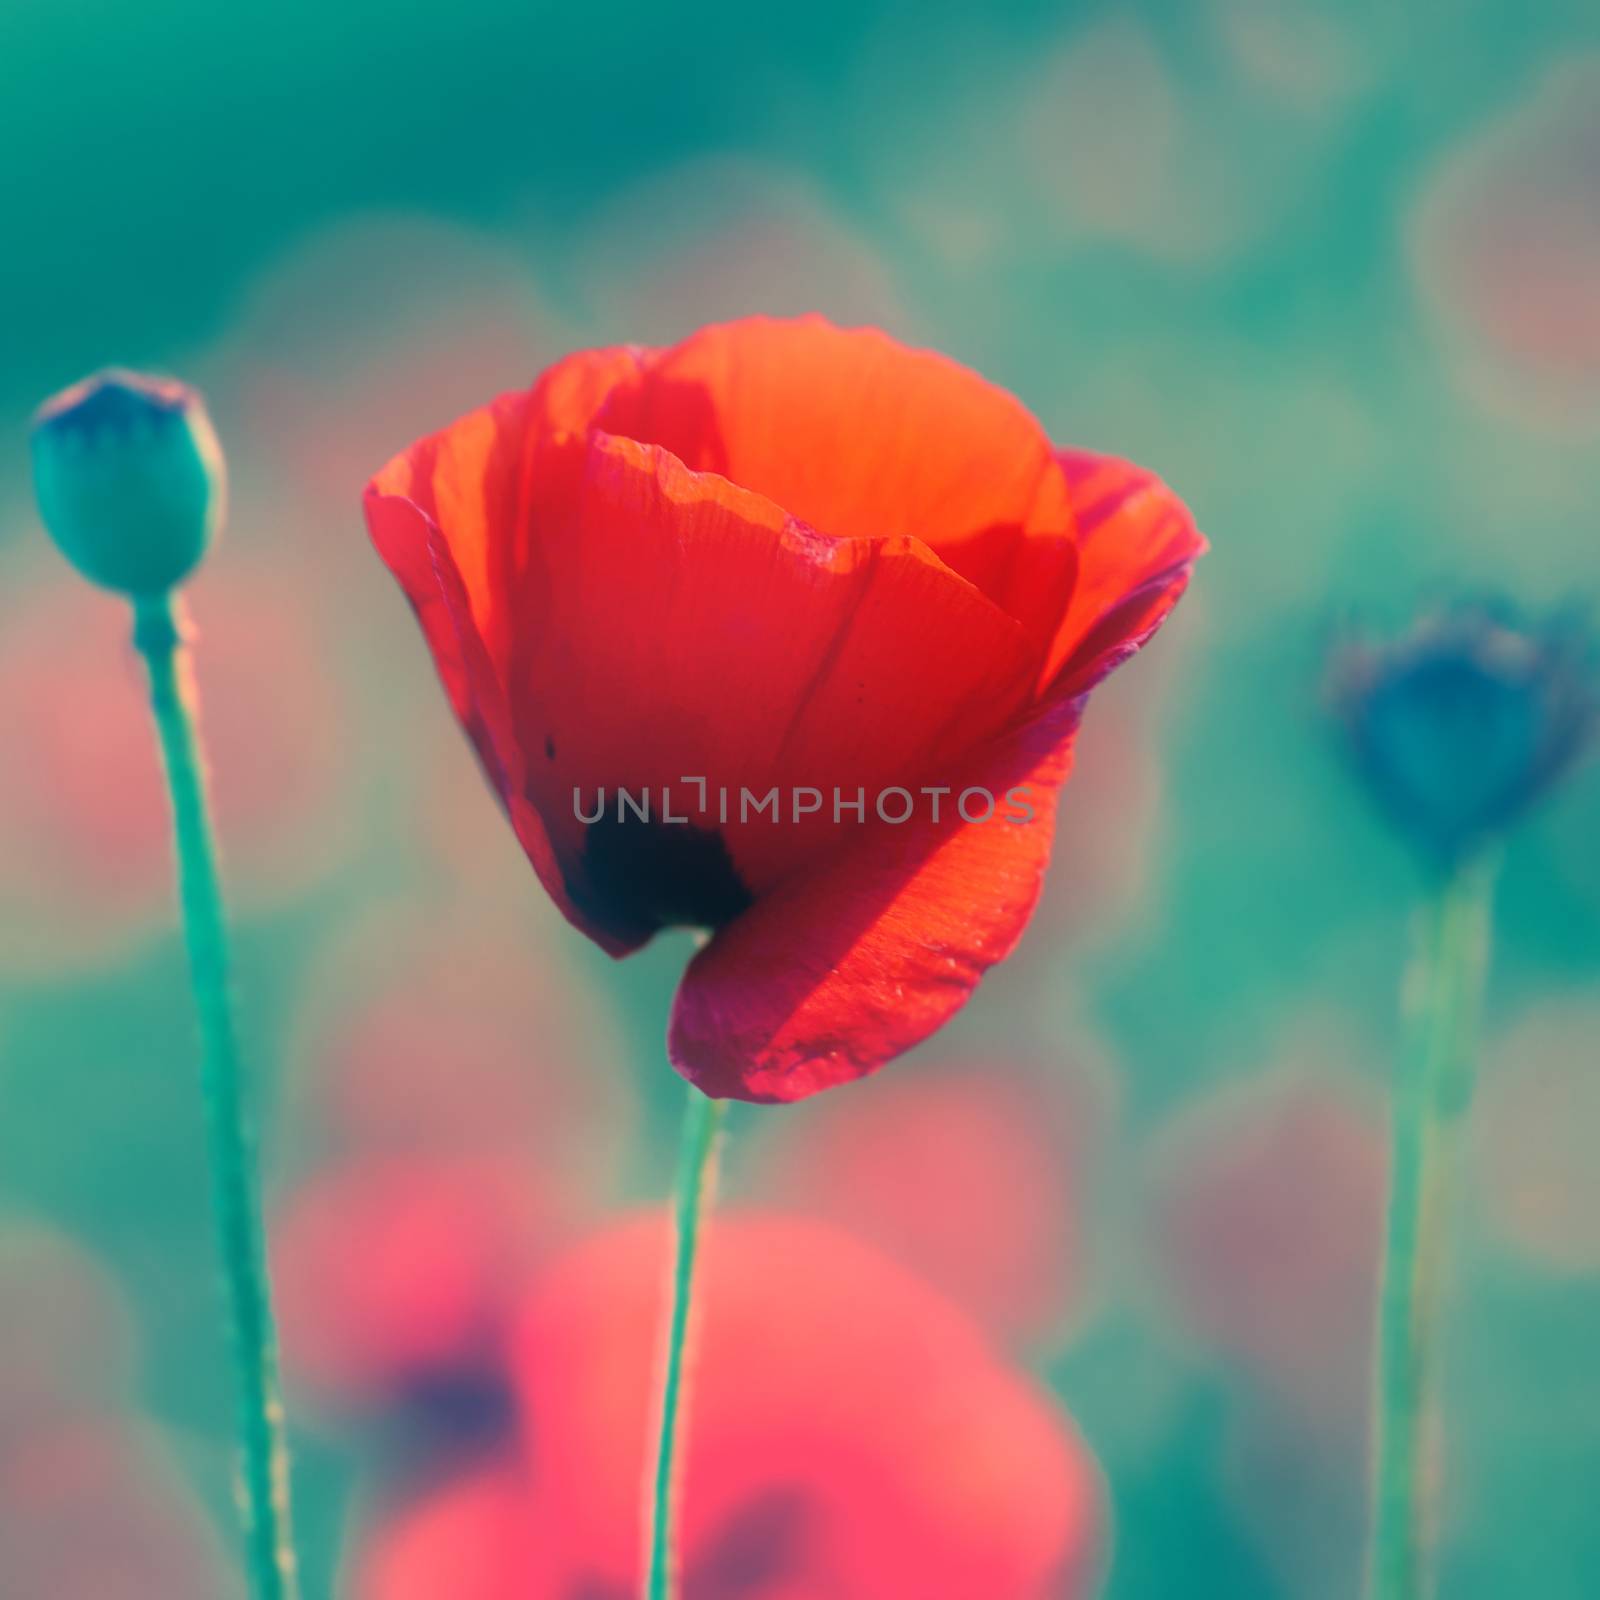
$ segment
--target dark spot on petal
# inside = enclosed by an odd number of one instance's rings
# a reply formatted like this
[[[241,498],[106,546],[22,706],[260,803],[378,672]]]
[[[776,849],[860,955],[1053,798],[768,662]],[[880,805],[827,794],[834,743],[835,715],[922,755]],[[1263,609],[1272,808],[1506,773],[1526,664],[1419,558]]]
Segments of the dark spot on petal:
[[[498,1450],[518,1437],[520,1418],[510,1379],[493,1360],[483,1359],[427,1368],[411,1373],[395,1393],[381,1424],[380,1451],[392,1470],[402,1477],[429,1477]]]
[[[808,1575],[806,1553],[817,1510],[806,1489],[774,1485],[738,1506],[698,1547],[684,1551],[682,1582],[683,1600],[757,1600],[779,1585],[786,1594]],[[563,1600],[631,1600],[634,1591],[603,1576],[587,1574],[566,1590]]]
[[[700,1552],[691,1552],[685,1579],[685,1600],[754,1600],[772,1585],[804,1576],[805,1549],[815,1521],[816,1507],[805,1490],[794,1486],[773,1486],[734,1510]]]
[[[569,891],[577,908],[590,919],[625,936],[646,936],[664,927],[681,926],[718,929],[752,905],[753,897],[738,876],[721,834],[714,830],[642,819],[626,811],[620,819],[610,808],[600,819],[588,825],[578,873],[569,875]]]
[[[548,760],[554,760],[556,755],[556,747],[552,736],[547,735],[544,744],[545,753]]]
[[[581,1578],[567,1589],[565,1600],[634,1600],[634,1591],[625,1585],[618,1585],[605,1578],[587,1576]]]

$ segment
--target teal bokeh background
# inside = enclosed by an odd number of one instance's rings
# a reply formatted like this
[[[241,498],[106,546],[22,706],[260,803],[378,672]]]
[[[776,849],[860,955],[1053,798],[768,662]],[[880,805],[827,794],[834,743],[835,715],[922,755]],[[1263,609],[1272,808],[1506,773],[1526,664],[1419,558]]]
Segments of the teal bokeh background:
[[[1343,777],[1317,704],[1324,645],[1350,612],[1394,623],[1435,592],[1502,593],[1537,612],[1594,596],[1600,561],[1600,27],[1591,4],[1471,0],[1425,20],[1392,6],[1259,0],[1103,5],[554,8],[492,4],[243,7],[13,4],[0,19],[0,1200],[14,1230],[56,1230],[119,1286],[137,1345],[124,1398],[217,1513],[227,1397],[214,1331],[181,960],[164,893],[158,795],[115,605],[73,583],[37,529],[26,478],[26,417],[44,394],[109,361],[171,370],[207,389],[234,476],[231,528],[195,593],[230,868],[238,892],[240,999],[270,1095],[269,1173],[284,1195],[322,1158],[318,1030],[352,947],[437,919],[468,953],[510,942],[570,1007],[528,1048],[600,1075],[632,1110],[598,1188],[606,1206],[660,1193],[670,1160],[678,1085],[658,1057],[680,940],[615,969],[559,927],[478,789],[397,595],[364,545],[359,486],[389,452],[581,343],[670,339],[713,317],[816,309],[945,349],[1021,395],[1054,435],[1149,462],[1187,497],[1215,546],[1175,623],[1091,708],[1048,901],[1028,942],[944,1038],[888,1070],[897,1081],[955,1062],[1095,1063],[1106,1112],[1086,1179],[1084,1286],[1058,1329],[1020,1349],[1077,1415],[1109,1479],[1116,1538],[1109,1597],[1349,1595],[1362,1532],[1359,1392],[1314,1406],[1294,1398],[1340,1355],[1309,1346],[1291,1384],[1262,1352],[1302,1326],[1269,1292],[1244,1348],[1176,1291],[1161,1187],[1183,1149],[1225,1147],[1253,1093],[1304,1081],[1367,1118],[1394,1054],[1413,871]],[[1508,847],[1481,1108],[1453,1291],[1445,1596],[1579,1600],[1600,1588],[1591,1488],[1600,1476],[1600,1192],[1586,1153],[1600,1126],[1593,1071],[1600,1012],[1600,779],[1587,769]],[[304,1520],[316,1583],[329,1583],[360,1455],[311,1431],[304,1444]],[[1319,1162],[1294,1151],[1219,1165],[1271,1212]],[[1305,1257],[1346,1250],[1340,1168],[1305,1206]],[[2,1296],[48,1300],[30,1266]]]

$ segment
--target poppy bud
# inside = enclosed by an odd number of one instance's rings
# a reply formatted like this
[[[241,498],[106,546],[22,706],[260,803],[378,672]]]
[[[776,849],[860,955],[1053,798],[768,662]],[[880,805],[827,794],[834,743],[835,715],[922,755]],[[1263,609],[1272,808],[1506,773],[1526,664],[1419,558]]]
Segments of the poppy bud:
[[[32,446],[36,496],[44,525],[63,553],[89,580],[132,597],[162,595],[190,573],[202,556],[221,521],[225,487],[225,460],[200,394],[181,382],[110,368],[68,388],[45,403],[34,419]]]
[[[1418,619],[1407,633],[1390,642],[1349,641],[1335,651],[1330,683],[1331,705],[1345,728],[1354,762],[1380,810],[1429,857],[1446,866],[1456,864],[1513,826],[1574,764],[1597,728],[1596,701],[1586,638],[1576,627],[1524,628],[1484,606],[1435,611]]]

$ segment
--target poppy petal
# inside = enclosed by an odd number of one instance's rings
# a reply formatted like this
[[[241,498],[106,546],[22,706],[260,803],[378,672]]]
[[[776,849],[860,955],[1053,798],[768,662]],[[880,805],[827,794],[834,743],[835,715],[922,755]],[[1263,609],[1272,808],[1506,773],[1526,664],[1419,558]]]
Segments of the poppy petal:
[[[354,1600],[434,1600],[445,1594],[456,1600],[513,1600],[530,1595],[529,1574],[534,1564],[527,1525],[528,1484],[516,1463],[495,1464],[445,1484],[400,1516],[383,1521],[358,1552],[350,1580]]]
[[[1208,548],[1187,507],[1157,476],[1126,461],[1088,451],[1064,449],[1056,453],[1071,492],[1079,550],[1078,582],[1051,652],[1046,674],[1067,694],[1085,693],[1152,638],[1186,588],[1194,561]]]
[[[826,805],[797,816],[790,803],[798,790],[866,792],[952,765],[1017,714],[1029,691],[1034,657],[1019,625],[914,539],[842,540],[818,534],[770,502],[715,475],[690,472],[665,450],[596,433],[535,482],[531,521],[541,533],[525,596],[511,699],[518,748],[527,753],[526,795],[541,813],[575,899],[619,940],[634,941],[663,925],[727,920],[673,901],[695,887],[683,880],[719,844],[738,879],[737,909],[817,851],[835,848],[840,825]],[[604,790],[618,815],[617,787],[649,797],[653,816],[626,837],[586,822]],[[750,813],[741,799],[775,792],[774,810]],[[626,860],[599,860],[600,848],[625,851]]]
[[[709,1095],[759,1101],[791,1101],[870,1072],[933,1032],[965,1003],[988,967],[1007,956],[1020,937],[1037,900],[1052,844],[1056,791],[1068,773],[1083,699],[1062,697],[1040,708],[970,759],[946,796],[937,823],[925,801],[903,825],[877,822],[830,864],[784,881],[716,936],[691,962],[674,1005],[668,1050],[679,1071]],[[951,804],[971,789],[993,796],[1000,810],[986,822],[965,822]],[[1007,820],[1006,797],[1021,790],[1033,814],[1025,820]]]
[[[363,507],[372,541],[414,608],[446,693],[544,886],[568,920],[615,956],[637,948],[641,938],[623,939],[585,917],[569,897],[541,818],[526,796],[524,755],[514,735],[504,684],[520,626],[514,608],[528,561],[528,502],[536,467],[550,456],[554,443],[584,428],[612,386],[635,371],[642,355],[630,346],[576,353],[553,365],[527,393],[504,395],[395,457],[367,485]]]
[[[386,464],[369,483],[364,501],[374,543],[415,607],[448,689],[458,665],[450,632],[430,625],[429,614],[436,602],[425,532],[430,527],[441,531],[467,592],[477,629],[496,665],[503,668],[517,621],[510,604],[526,554],[529,481],[545,443],[586,430],[611,389],[637,372],[643,355],[634,347],[615,347],[572,354],[547,370],[530,391],[506,394],[425,438]],[[394,498],[409,503],[421,513],[422,522],[402,517],[387,504]]]
[[[642,365],[634,379],[617,384],[597,419],[598,427],[667,449],[693,470],[715,472],[772,500],[799,520],[836,537],[914,536],[1042,639],[1059,619],[1073,585],[1075,558],[1066,485],[1043,428],[1015,398],[948,357],[903,346],[875,328],[842,329],[814,315],[793,321],[758,317],[706,328]]]
[[[491,647],[507,639],[514,624],[509,611],[508,560],[530,415],[528,394],[504,395],[417,444],[382,468],[368,486],[365,499],[369,530],[379,552],[412,601],[448,688],[460,670],[459,651],[440,627],[428,548],[429,529],[443,529],[455,564],[465,582],[478,632]],[[402,517],[393,503],[410,506],[417,515]]]
[[[503,683],[478,630],[467,590],[446,538],[416,503],[396,495],[378,495],[369,490],[365,506],[373,540],[411,599],[455,713],[468,734],[491,785],[500,798],[517,837],[546,891],[568,921],[616,957],[626,954],[644,942],[642,937],[627,938],[586,916],[570,895],[543,819],[526,794],[524,754],[515,734]]]

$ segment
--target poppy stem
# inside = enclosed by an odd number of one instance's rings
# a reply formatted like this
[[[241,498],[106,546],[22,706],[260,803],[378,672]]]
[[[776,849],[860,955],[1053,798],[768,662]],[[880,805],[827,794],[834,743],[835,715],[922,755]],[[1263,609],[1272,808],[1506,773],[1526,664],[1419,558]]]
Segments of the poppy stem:
[[[649,1492],[647,1600],[676,1600],[679,1584],[676,1515],[678,1450],[684,1406],[686,1356],[699,1236],[714,1191],[718,1137],[723,1122],[726,1102],[709,1098],[691,1086],[683,1130],[674,1195],[674,1257],[665,1362],[662,1382],[658,1447]]]
[[[255,1170],[254,1139],[242,1096],[240,1056],[230,997],[226,928],[189,652],[183,638],[181,604],[167,594],[136,601],[134,641],[148,668],[151,703],[170,794],[180,899],[202,1049],[201,1086],[207,1128],[214,1222],[230,1321],[237,1393],[240,1465],[238,1492],[252,1594],[256,1600],[293,1600],[299,1589],[290,1523],[289,1464]]]
[[[1474,859],[1448,872],[1422,908],[1417,949],[1404,996],[1412,1016],[1412,1038],[1391,1096],[1392,1132],[1386,1247],[1378,1316],[1378,1374],[1374,1404],[1375,1469],[1369,1591],[1372,1600],[1424,1600],[1432,1591],[1431,1559],[1437,1485],[1434,1398],[1442,1279],[1457,1150],[1473,1087],[1473,1062],[1488,958],[1494,864]]]

